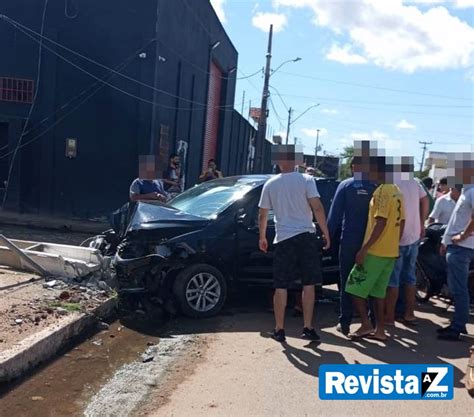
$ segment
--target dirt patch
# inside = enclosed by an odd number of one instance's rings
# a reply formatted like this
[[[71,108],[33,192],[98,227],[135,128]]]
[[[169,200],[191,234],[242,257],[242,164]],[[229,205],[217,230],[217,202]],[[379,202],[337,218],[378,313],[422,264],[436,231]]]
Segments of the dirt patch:
[[[78,312],[88,312],[93,310],[108,298],[107,292],[79,286],[69,286],[59,280],[46,281],[39,276],[29,273],[18,272],[0,267],[0,318],[0,352],[10,349],[18,342],[46,328],[58,325],[71,314]]]

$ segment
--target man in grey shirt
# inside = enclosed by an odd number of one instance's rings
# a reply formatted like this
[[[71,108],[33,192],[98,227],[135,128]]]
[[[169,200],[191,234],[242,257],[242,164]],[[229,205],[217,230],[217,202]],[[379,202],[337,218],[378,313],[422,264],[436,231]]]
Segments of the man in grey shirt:
[[[438,338],[446,340],[459,340],[459,335],[467,333],[466,326],[469,320],[469,291],[468,287],[469,265],[474,259],[474,160],[472,152],[460,158],[458,153],[456,157],[456,182],[461,180],[464,186],[460,197],[453,212],[442,240],[441,255],[445,254],[448,268],[448,284],[454,299],[455,311],[451,324],[445,328],[438,329]]]
[[[268,244],[266,236],[268,211],[273,209],[276,233],[274,242],[275,246],[273,261],[274,289],[274,310],[276,325],[271,337],[280,342],[285,342],[284,320],[287,301],[287,290],[290,283],[295,280],[301,279],[303,286],[303,309],[304,325],[302,337],[311,340],[320,340],[312,325],[315,296],[315,284],[321,280],[320,253],[321,246],[317,238],[315,226],[313,222],[313,213],[323,234],[324,244],[324,249],[329,249],[330,243],[325,214],[316,185],[314,178],[294,171],[298,161],[294,145],[286,146],[275,146],[272,153],[273,159],[277,162],[281,172],[266,183],[263,189],[259,205],[259,224],[260,238],[259,243],[260,249],[264,252],[268,252]]]

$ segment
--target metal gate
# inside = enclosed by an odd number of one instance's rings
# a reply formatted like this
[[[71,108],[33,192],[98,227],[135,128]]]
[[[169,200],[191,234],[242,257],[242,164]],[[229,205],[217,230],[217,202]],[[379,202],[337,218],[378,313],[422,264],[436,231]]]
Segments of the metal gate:
[[[212,62],[210,63],[209,85],[207,103],[207,108],[205,129],[203,149],[203,154],[202,165],[206,169],[209,159],[215,159],[217,151],[217,144],[219,124],[220,108],[219,109],[220,104],[222,81],[222,72],[217,65]]]

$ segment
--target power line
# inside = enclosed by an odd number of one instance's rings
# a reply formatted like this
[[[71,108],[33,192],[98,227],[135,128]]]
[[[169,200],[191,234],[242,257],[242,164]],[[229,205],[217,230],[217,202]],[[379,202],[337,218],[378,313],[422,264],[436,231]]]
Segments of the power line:
[[[277,94],[284,107],[287,112],[289,111],[289,109],[282,97],[278,90],[274,87],[270,85],[270,88],[274,90]]]
[[[350,82],[338,80],[329,79],[302,74],[292,73],[291,72],[279,71],[280,73],[288,75],[307,79],[311,79],[320,81],[331,82],[339,84],[355,86],[360,87],[400,93],[406,94],[417,95],[432,97],[448,99],[455,100],[468,101],[472,101],[472,99],[461,97],[456,97],[444,95],[436,94],[414,91],[398,89],[387,87],[366,84]]]
[[[34,96],[25,122],[21,133],[12,155],[8,170],[2,204],[2,208],[4,208],[8,197],[8,193],[10,186],[10,181],[17,154],[21,146],[22,140],[25,134],[26,129],[32,114],[35,106],[40,85],[40,79],[42,64],[42,60],[43,44],[42,39],[39,44],[38,50],[37,73]],[[46,17],[46,13],[49,0],[45,0],[43,7],[43,9],[40,32],[43,36],[44,30]]]
[[[59,108],[59,110],[63,110],[65,106],[70,104],[71,102],[84,95],[87,90],[92,90],[89,94],[82,98],[80,102],[76,105],[68,112],[62,116],[52,124],[39,134],[21,145],[19,149],[23,148],[31,143],[44,136],[48,132],[68,117],[73,113],[86,102],[106,86],[102,83],[97,81],[85,90],[76,96],[67,103]],[[129,63],[131,57],[115,67],[117,70],[121,70],[125,68]],[[113,78],[116,75],[112,73],[108,73],[102,78],[107,79]],[[0,157],[0,159],[4,159],[13,153],[15,151],[10,151]],[[43,120],[40,124],[28,130],[25,135],[37,128],[45,121]],[[51,118],[54,115],[50,115],[47,119]],[[58,112],[56,110],[55,114]]]
[[[75,101],[85,95],[89,90],[94,89],[97,85],[102,84],[98,81],[95,81],[79,93],[74,96],[69,100],[67,102],[56,108],[54,112],[44,118],[38,123],[34,126],[29,129],[25,132],[24,136],[26,136],[33,131],[37,129],[53,117],[57,115],[59,112],[63,111],[68,107]],[[120,71],[124,69],[130,63],[136,58],[139,53],[147,48],[156,39],[151,39],[145,44],[136,51],[131,54],[128,58],[114,68],[116,71]],[[8,144],[0,148],[0,152],[10,146]],[[109,73],[103,78],[105,79],[110,78],[111,73]],[[7,115],[6,115],[6,117],[12,117]]]
[[[36,38],[28,33],[29,32],[33,33],[41,38],[50,42],[54,45],[93,64],[109,71],[114,72],[113,69],[90,58],[59,43],[49,38],[44,36],[4,15],[0,15],[0,19],[2,19],[9,23],[14,27],[36,42],[40,42]],[[203,107],[207,107],[207,104],[184,98],[155,87],[151,85],[123,74],[115,72],[116,74],[123,78],[171,97],[176,98],[189,103],[198,105]],[[94,78],[97,79],[97,77],[66,58],[53,49],[46,46],[43,47],[48,50],[73,66]],[[155,104],[165,108],[180,109],[172,106],[168,106],[141,98],[112,85],[108,85],[112,88],[114,88],[123,93],[141,100],[150,104]],[[218,107],[233,107],[233,105],[227,105],[225,106],[215,106]],[[189,110],[189,108],[182,108],[182,110]]]
[[[282,97],[291,97],[305,99],[321,101],[330,101],[341,102],[371,104],[375,105],[398,106],[423,107],[446,108],[465,108],[472,109],[474,105],[456,105],[434,104],[408,103],[386,102],[375,101],[343,99],[323,97],[319,97],[300,95],[281,93]]]

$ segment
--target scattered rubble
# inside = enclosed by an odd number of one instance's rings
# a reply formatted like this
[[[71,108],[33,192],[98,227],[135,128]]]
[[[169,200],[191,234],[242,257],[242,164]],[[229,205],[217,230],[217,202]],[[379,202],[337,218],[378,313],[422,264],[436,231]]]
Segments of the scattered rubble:
[[[102,346],[103,344],[103,343],[102,339],[97,339],[93,341],[92,340],[92,344],[96,345],[97,346]]]

